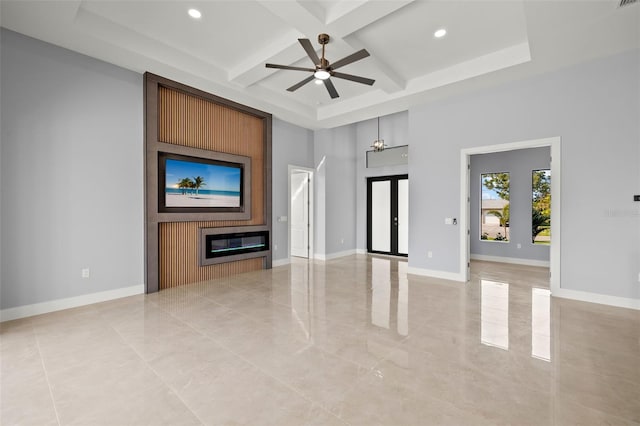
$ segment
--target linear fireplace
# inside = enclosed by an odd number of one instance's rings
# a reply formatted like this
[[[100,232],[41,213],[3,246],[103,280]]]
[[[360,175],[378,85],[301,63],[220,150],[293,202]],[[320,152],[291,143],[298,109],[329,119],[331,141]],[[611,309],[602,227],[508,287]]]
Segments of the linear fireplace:
[[[207,265],[259,257],[266,257],[269,251],[269,232],[263,227],[233,227],[229,228],[201,228],[200,241],[200,265]]]

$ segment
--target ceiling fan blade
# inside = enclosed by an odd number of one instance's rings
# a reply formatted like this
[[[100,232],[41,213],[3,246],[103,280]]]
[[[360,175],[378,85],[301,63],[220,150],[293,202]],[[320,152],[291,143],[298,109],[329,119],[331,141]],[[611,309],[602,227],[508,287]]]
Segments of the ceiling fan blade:
[[[311,72],[315,72],[315,69],[310,68],[298,67],[289,66],[283,65],[271,64],[267,63],[266,65],[265,63],[266,68],[271,68],[287,70],[306,71]]]
[[[313,61],[314,65],[319,65],[321,61],[312,45],[309,39],[298,39],[299,42],[302,46],[311,60]]]
[[[341,67],[370,56],[370,55],[366,49],[362,49],[354,53],[335,62],[331,64],[331,69],[337,69]]]
[[[368,85],[373,85],[375,81],[375,80],[363,77],[337,72],[333,72],[331,77],[334,77],[352,81]]]
[[[330,79],[326,79],[325,81],[324,79],[324,84],[328,91],[332,99],[338,98],[340,96],[339,95],[335,87],[331,81]]]
[[[311,81],[315,79],[314,75],[311,75],[298,83],[292,86],[287,89],[288,91],[292,92],[298,89]]]

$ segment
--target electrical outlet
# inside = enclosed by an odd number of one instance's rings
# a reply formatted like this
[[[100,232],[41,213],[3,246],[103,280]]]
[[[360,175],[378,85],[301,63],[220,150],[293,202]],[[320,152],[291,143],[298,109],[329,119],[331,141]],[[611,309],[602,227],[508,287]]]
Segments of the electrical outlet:
[[[274,244],[274,250],[278,250],[278,245],[276,244]]]
[[[82,269],[81,270],[81,277],[84,278],[90,278],[90,269],[88,268],[84,268]]]
[[[427,253],[427,257],[430,258],[434,257],[433,256],[433,255],[432,251],[428,251]]]
[[[344,244],[344,238],[341,238],[340,243],[343,244]]]
[[[521,243],[518,243],[517,245],[517,249],[521,249],[522,247]]]

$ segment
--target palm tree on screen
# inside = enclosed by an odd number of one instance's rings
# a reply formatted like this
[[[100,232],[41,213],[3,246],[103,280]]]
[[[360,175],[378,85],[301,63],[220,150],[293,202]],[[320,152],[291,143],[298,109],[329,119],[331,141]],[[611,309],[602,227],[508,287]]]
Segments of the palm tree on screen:
[[[186,195],[187,189],[189,189],[193,187],[193,183],[190,178],[183,178],[177,183],[178,187],[178,188],[182,190],[182,195]]]
[[[193,182],[194,185],[192,186],[194,187],[196,191],[196,195],[198,195],[198,191],[202,186],[206,186],[206,184],[204,178],[200,176],[196,176],[198,177],[194,177]]]

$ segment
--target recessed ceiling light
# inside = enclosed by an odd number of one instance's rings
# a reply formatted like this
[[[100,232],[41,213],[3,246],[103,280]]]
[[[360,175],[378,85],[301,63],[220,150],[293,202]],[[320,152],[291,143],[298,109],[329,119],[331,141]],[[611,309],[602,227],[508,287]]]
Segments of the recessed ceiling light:
[[[192,8],[188,10],[188,13],[192,18],[197,19],[201,18],[202,15],[200,11]]]
[[[436,38],[441,38],[445,36],[447,32],[446,29],[442,28],[443,29],[439,29],[433,33]]]

